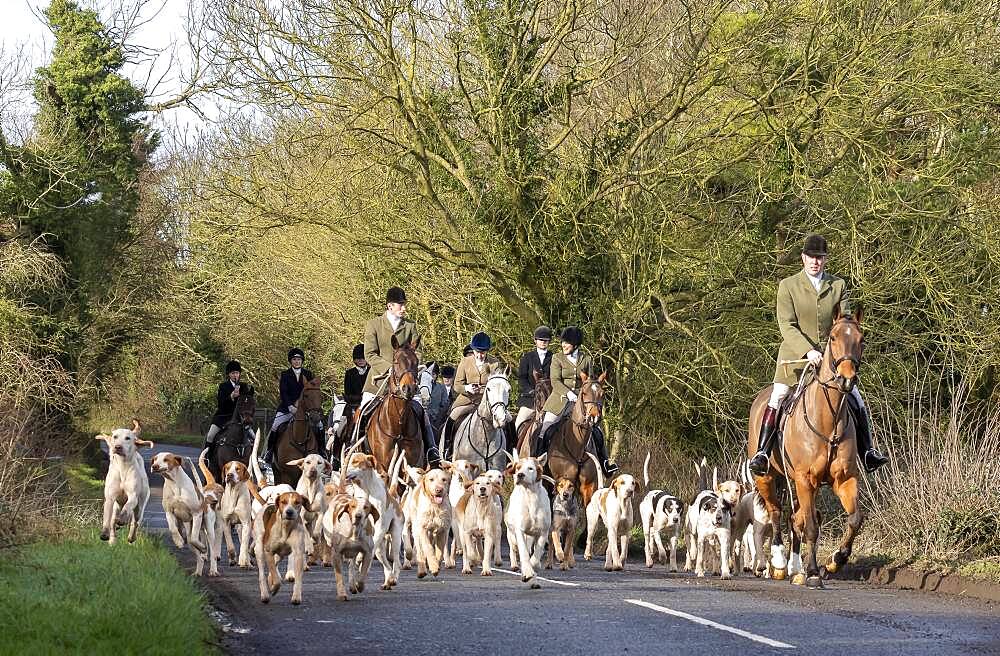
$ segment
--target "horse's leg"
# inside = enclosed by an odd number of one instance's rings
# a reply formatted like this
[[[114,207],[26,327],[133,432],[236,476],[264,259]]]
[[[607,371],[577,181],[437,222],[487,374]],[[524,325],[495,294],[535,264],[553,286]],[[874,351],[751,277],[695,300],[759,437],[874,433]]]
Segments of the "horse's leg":
[[[845,479],[835,479],[832,486],[834,492],[839,498],[847,516],[847,526],[842,539],[837,549],[831,556],[829,561],[825,566],[826,573],[835,573],[847,562],[853,548],[853,543],[862,525],[864,518],[858,499],[857,478],[853,476]]]
[[[784,544],[782,539],[781,524],[782,508],[776,493],[775,479],[772,475],[754,478],[757,488],[762,497],[773,528],[773,535],[770,558],[771,576],[776,580],[784,580],[787,574],[787,562],[783,550]]]
[[[795,488],[799,506],[794,519],[798,550],[793,542],[793,554],[795,561],[791,565],[798,570],[793,578],[792,582],[797,585],[807,584],[811,587],[817,587],[821,586],[816,556],[819,528],[815,505],[816,486],[803,478],[797,478],[795,482]],[[803,564],[801,558],[801,546],[804,541],[805,547],[805,566],[803,572]]]

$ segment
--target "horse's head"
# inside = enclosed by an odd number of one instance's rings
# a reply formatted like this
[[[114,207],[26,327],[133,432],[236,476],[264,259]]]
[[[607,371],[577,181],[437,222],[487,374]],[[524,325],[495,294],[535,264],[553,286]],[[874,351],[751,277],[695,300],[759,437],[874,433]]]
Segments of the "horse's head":
[[[548,398],[552,392],[552,384],[550,378],[542,376],[538,371],[534,371],[533,376],[535,384],[534,389],[534,409],[537,413],[541,413]]]
[[[255,417],[256,409],[255,393],[254,388],[250,386],[247,392],[239,396],[237,402],[237,413],[242,424],[246,426],[252,426]]]
[[[861,325],[862,311],[859,307],[852,315],[841,315],[839,303],[835,309],[833,325],[831,329],[827,350],[827,361],[831,370],[843,391],[848,393],[855,386],[862,359],[864,340]]]
[[[437,369],[435,363],[430,363],[426,366],[421,366],[418,371],[418,391],[421,404],[426,408],[430,403],[432,391]]]
[[[603,407],[604,385],[606,378],[606,372],[602,372],[597,378],[591,378],[585,373],[581,371],[581,390],[577,399],[577,406],[583,414],[582,422],[594,426],[599,423],[602,415]]]
[[[508,409],[511,387],[506,370],[502,369],[492,374],[487,380],[483,397],[480,403],[479,414],[483,417],[492,417],[494,428],[499,429],[508,423],[512,418]]]
[[[318,378],[314,378],[304,384],[299,403],[297,405],[297,412],[304,413],[310,425],[317,426],[322,423],[323,415],[322,407],[323,399],[320,382]]]
[[[399,345],[394,335],[392,341],[393,350],[392,367],[389,379],[389,390],[391,394],[409,400],[413,398],[417,391],[417,379],[418,361],[417,350],[419,346],[419,341],[415,344],[408,342]]]

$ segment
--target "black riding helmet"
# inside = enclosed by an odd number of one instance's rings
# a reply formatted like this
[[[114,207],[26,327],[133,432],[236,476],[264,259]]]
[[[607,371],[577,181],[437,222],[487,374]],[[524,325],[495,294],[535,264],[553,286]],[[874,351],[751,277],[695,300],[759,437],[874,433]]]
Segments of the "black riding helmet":
[[[454,366],[447,365],[441,368],[441,374],[442,378],[453,379],[455,376],[456,371]]]
[[[225,368],[225,372],[227,376],[233,372],[242,372],[241,363],[236,360],[231,360],[226,364]]]
[[[569,343],[575,347],[579,347],[583,341],[583,335],[581,329],[575,326],[569,326],[564,328],[560,337],[561,341]]]
[[[305,357],[304,351],[301,348],[296,347],[289,349],[287,357],[289,362],[293,357],[301,357],[304,361]]]
[[[365,359],[365,353],[363,344],[358,344],[353,347],[352,356],[352,360],[358,360]]]
[[[538,340],[544,340],[551,341],[553,335],[552,331],[550,327],[543,325],[539,325],[534,331],[533,335],[533,339]]]
[[[386,302],[389,303],[405,304],[407,302],[405,293],[402,288],[393,286],[387,290],[386,298]]]

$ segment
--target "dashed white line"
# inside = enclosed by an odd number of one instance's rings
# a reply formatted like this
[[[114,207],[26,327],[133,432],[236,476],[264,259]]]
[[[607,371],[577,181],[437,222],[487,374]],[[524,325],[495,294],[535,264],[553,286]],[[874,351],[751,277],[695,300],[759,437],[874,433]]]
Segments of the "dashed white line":
[[[786,649],[795,649],[794,645],[778,641],[773,639],[719,623],[680,611],[675,610],[655,604],[636,599],[625,599],[626,602],[638,606],[691,621],[695,623],[731,633],[772,647]]]
[[[555,584],[570,587],[580,587],[579,583],[573,583],[551,579],[536,575],[535,578],[541,581],[549,582]],[[523,575],[519,572],[493,567],[493,571],[497,571],[521,577]]]

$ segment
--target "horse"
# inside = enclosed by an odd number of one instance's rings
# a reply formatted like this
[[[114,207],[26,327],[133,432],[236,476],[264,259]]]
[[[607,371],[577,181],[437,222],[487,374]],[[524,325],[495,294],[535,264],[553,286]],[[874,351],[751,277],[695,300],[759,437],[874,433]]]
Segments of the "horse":
[[[587,455],[587,451],[594,451],[591,442],[593,428],[601,421],[606,372],[596,378],[592,378],[582,371],[580,377],[582,385],[569,417],[569,421],[562,420],[556,426],[548,451],[547,469],[555,480],[564,477],[574,482],[581,495],[584,509],[588,504],[597,488],[598,479],[596,467],[593,462]]]
[[[792,583],[813,588],[822,588],[822,574],[834,573],[847,562],[864,518],[859,504],[857,450],[853,418],[847,407],[847,396],[856,384],[863,348],[860,308],[852,315],[841,315],[838,305],[821,363],[793,406],[784,425],[782,439],[771,458],[768,474],[755,478],[756,486],[764,500],[774,531],[771,559],[772,578],[781,579],[792,573]],[[819,518],[815,503],[816,492],[823,483],[830,484],[847,514],[847,524],[841,542],[821,573],[817,563],[816,549],[819,536]],[[786,570],[782,553],[780,485],[789,486],[789,481],[793,482],[791,534],[792,542]],[[761,418],[771,393],[770,386],[758,393],[751,407],[749,433],[748,456],[753,456],[761,424]],[[805,572],[802,571],[801,543],[805,541]]]
[[[297,483],[301,473],[300,467],[286,463],[305,457],[310,454],[319,452],[320,440],[324,439],[322,428],[323,413],[322,408],[322,394],[318,377],[305,383],[299,398],[295,403],[296,411],[292,420],[286,424],[275,445],[273,470],[276,484],[286,483],[294,487]]]
[[[474,464],[478,464],[480,473],[490,469],[503,470],[505,457],[505,427],[513,419],[508,409],[511,387],[506,370],[499,370],[490,375],[485,384],[483,396],[475,411],[464,417],[454,430],[453,460],[464,459]]]
[[[246,438],[246,429],[252,428],[256,411],[255,392],[251,385],[247,393],[238,395],[232,416],[215,437],[214,446],[209,464],[209,468],[216,480],[222,480],[221,472],[227,463],[235,460],[249,465],[250,450]]]
[[[522,457],[530,456],[532,447],[530,440],[540,425],[544,416],[544,405],[552,391],[551,379],[542,376],[538,371],[533,371],[534,385],[534,414],[532,418],[523,422],[517,431],[516,444],[517,453]]]
[[[417,390],[417,375],[418,359],[416,351],[419,345],[409,343],[399,344],[394,335],[392,339],[393,354],[388,379],[388,394],[366,422],[366,438],[371,454],[375,457],[377,470],[386,474],[394,448],[398,445],[408,464],[415,467],[423,467],[424,459],[420,420],[411,402]]]

